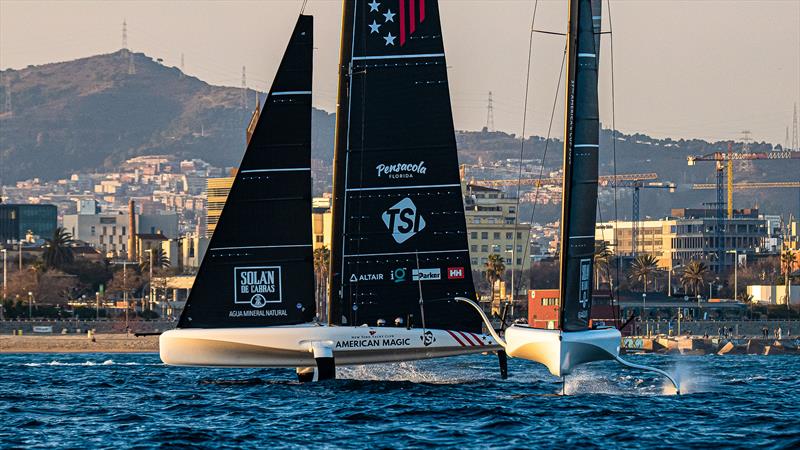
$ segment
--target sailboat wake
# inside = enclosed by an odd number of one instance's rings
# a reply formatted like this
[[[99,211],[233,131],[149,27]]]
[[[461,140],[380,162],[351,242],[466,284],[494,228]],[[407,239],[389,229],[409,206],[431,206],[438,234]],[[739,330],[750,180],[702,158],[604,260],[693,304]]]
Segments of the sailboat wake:
[[[365,381],[390,381],[394,382],[401,381],[425,384],[461,384],[467,382],[476,381],[472,378],[463,376],[454,376],[454,374],[439,372],[423,367],[417,362],[402,362],[398,363],[373,365],[365,365],[338,367],[336,375],[337,379],[343,379]]]

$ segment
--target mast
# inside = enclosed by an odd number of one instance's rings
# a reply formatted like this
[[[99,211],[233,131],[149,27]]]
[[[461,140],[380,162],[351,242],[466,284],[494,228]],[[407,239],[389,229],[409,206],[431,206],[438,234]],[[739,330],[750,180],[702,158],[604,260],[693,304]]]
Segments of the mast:
[[[599,117],[597,84],[598,50],[595,38],[591,0],[570,0],[567,40],[567,72],[565,88],[565,118],[561,236],[560,243],[560,276],[559,287],[561,303],[559,323],[563,331],[579,331],[588,329],[591,303],[595,228],[597,204],[598,155],[599,147]]]
[[[328,288],[327,320],[329,325],[338,323],[341,312],[341,303],[332,299],[341,297],[341,271],[342,263],[340,255],[344,246],[344,232],[343,234],[345,200],[344,196],[346,153],[348,138],[349,83],[351,71],[352,45],[353,41],[355,1],[344,0],[342,6],[342,27],[341,32],[335,137],[333,167],[333,196],[331,204],[332,212],[332,228],[331,251]]]

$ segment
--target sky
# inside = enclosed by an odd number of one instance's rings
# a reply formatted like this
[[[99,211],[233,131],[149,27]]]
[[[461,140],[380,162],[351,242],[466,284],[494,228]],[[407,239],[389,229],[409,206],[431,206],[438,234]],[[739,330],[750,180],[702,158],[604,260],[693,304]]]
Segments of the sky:
[[[800,0],[611,0],[603,3],[603,30],[613,32],[602,36],[600,85],[601,121],[626,133],[639,132],[658,137],[697,138],[712,140],[739,139],[747,129],[754,140],[784,144],[787,125],[791,130],[793,105],[800,102]],[[46,1],[0,0],[0,68],[18,68],[112,52],[122,47],[122,22],[127,21],[128,48],[163,60],[166,65],[179,66],[183,54],[185,72],[215,85],[240,86],[244,65],[249,88],[268,90],[303,0],[102,1]],[[562,33],[567,25],[565,0],[440,0],[455,125],[457,129],[476,130],[487,124],[487,92],[492,91],[495,129],[522,134],[526,72],[532,15],[536,5],[535,29]],[[534,32],[525,135],[546,135],[555,99],[557,105],[552,135],[561,135],[563,96],[556,97],[565,38]],[[314,105],[331,112],[335,109],[341,2],[337,0],[309,0],[304,13],[315,15]]]

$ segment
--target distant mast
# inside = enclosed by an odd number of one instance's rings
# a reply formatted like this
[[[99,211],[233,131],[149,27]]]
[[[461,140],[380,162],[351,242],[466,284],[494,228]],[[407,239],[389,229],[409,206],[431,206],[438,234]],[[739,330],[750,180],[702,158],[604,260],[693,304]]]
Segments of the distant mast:
[[[590,0],[569,0],[569,21],[567,39],[567,63],[563,177],[563,193],[560,250],[560,276],[559,287],[561,303],[560,316],[560,328],[565,331],[580,331],[588,329],[591,304],[595,228],[597,204],[598,153],[599,145],[598,77],[597,73],[599,50],[595,32],[599,31],[599,18],[593,20],[593,15],[599,16],[599,7]]]

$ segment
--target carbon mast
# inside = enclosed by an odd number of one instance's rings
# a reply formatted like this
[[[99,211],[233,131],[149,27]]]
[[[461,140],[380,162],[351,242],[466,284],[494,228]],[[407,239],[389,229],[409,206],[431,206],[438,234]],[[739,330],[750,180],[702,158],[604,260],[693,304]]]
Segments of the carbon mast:
[[[589,329],[592,287],[595,225],[596,218],[599,140],[598,79],[597,73],[599,50],[597,46],[599,40],[595,38],[591,0],[570,0],[567,42],[565,97],[565,118],[562,205],[560,243],[560,276],[559,287],[561,303],[559,324],[563,331],[580,331]]]

